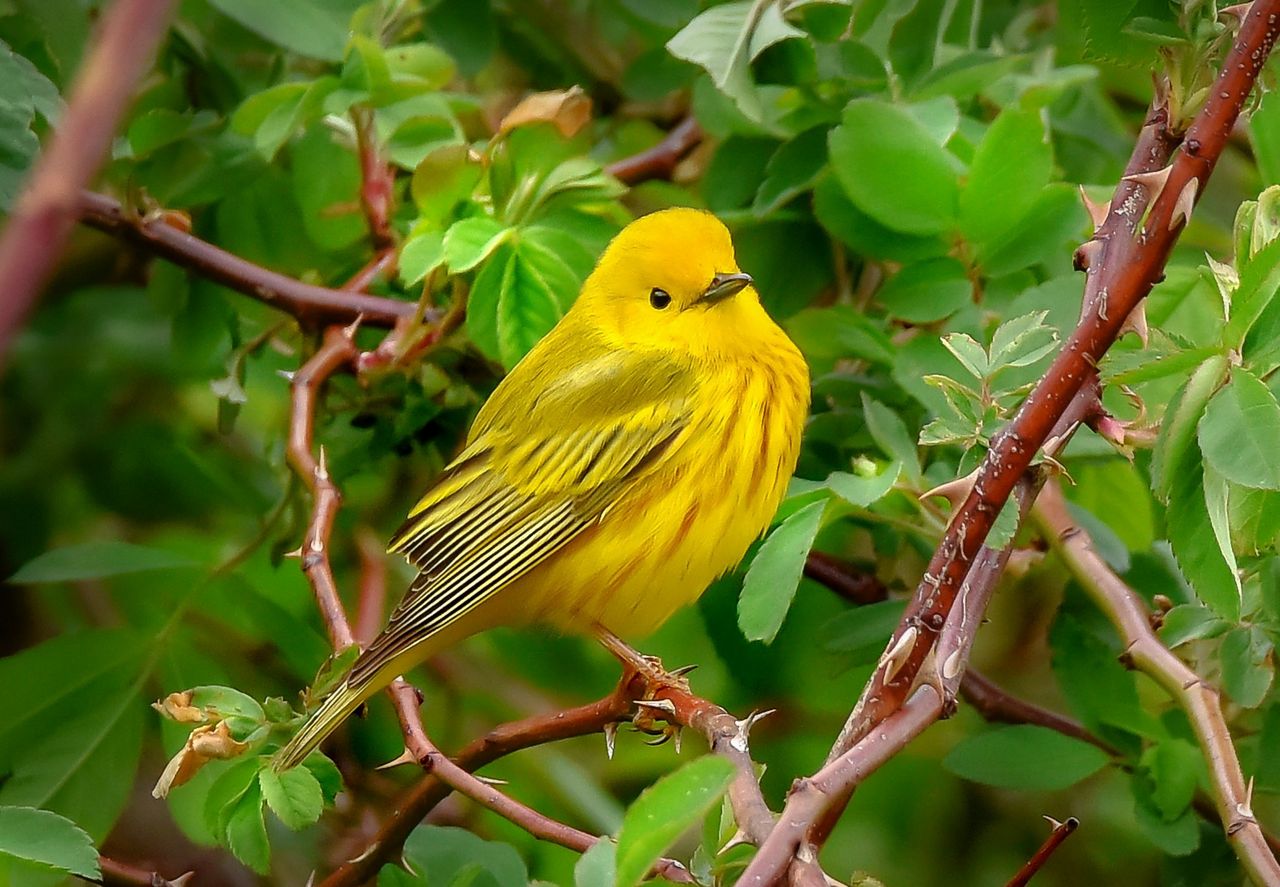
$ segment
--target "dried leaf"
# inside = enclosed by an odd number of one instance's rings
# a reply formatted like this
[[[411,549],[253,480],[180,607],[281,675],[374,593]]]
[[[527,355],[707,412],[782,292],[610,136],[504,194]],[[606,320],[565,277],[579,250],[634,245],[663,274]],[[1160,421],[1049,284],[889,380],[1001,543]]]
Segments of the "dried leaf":
[[[497,135],[502,135],[520,126],[541,122],[552,122],[564,137],[570,138],[580,131],[590,120],[592,105],[591,99],[576,85],[568,89],[534,93],[521,100],[500,122]]]

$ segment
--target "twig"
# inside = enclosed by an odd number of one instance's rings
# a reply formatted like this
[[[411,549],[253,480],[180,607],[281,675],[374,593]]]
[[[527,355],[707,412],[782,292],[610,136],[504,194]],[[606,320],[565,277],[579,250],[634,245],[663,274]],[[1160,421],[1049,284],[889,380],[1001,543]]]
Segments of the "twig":
[[[874,574],[858,570],[850,564],[830,555],[815,551],[808,555],[804,568],[805,576],[823,585],[844,599],[854,604],[863,605],[886,600],[888,596],[888,589]]]
[[[385,251],[394,244],[391,222],[394,197],[394,172],[381,155],[377,142],[372,108],[358,107],[351,112],[357,139],[357,152],[360,160],[362,179],[360,192],[361,204],[369,228],[371,243],[376,251]]]
[[[287,456],[291,465],[313,495],[312,515],[302,546],[291,554],[301,557],[301,566],[313,590],[332,644],[337,651],[351,646],[355,641],[338,593],[328,555],[329,539],[341,502],[341,494],[328,471],[323,447],[318,460],[311,454],[318,393],[321,386],[337,370],[352,363],[359,352],[353,341],[354,329],[332,326],[326,330],[323,344],[291,379],[292,403]]]
[[[1057,485],[1048,486],[1031,514],[1051,547],[1112,622],[1125,643],[1125,660],[1157,682],[1185,711],[1205,757],[1217,811],[1228,838],[1249,875],[1259,884],[1280,884],[1280,868],[1251,810],[1251,785],[1245,784],[1234,746],[1222,712],[1218,691],[1208,684],[1159,641],[1151,627],[1148,612],[1138,595],[1127,586],[1095,552],[1088,534],[1073,523]]]
[[[615,691],[596,702],[574,708],[531,717],[501,725],[473,741],[452,758],[454,763],[470,773],[512,752],[550,742],[600,732],[608,725],[627,718],[632,706],[631,699],[624,686],[620,685]],[[383,864],[397,857],[407,837],[434,807],[454,790],[434,773],[426,773],[396,805],[395,810],[382,824],[374,838],[359,856],[341,865],[322,882],[320,887],[356,887],[374,877]]]
[[[152,213],[142,216],[127,211],[114,199],[92,192],[84,192],[80,197],[80,220],[85,224],[129,242],[215,282],[290,314],[305,326],[315,328],[334,323],[350,323],[359,317],[365,326],[391,328],[399,318],[413,317],[416,310],[414,303],[307,284],[247,261],[165,222],[161,213]]]
[[[1019,724],[1031,724],[1044,727],[1091,744],[1110,754],[1116,754],[1117,750],[1088,730],[1084,725],[1073,719],[1013,695],[971,667],[966,672],[961,683],[961,694],[986,721],[996,723]]]
[[[173,879],[168,879],[157,873],[109,858],[101,855],[99,861],[102,877],[100,883],[109,887],[185,887],[194,876],[194,872],[187,872]]]
[[[653,179],[665,179],[670,178],[680,160],[702,140],[703,132],[696,120],[691,116],[681,121],[656,145],[635,155],[616,161],[605,168],[607,173],[625,183],[633,185]]]
[[[1054,822],[1054,828],[1049,836],[1031,858],[1023,866],[1007,884],[1006,887],[1025,887],[1036,873],[1044,866],[1052,855],[1058,848],[1079,826],[1079,820],[1074,817],[1070,817],[1064,822],[1049,821]]]
[[[438,750],[424,731],[419,709],[420,698],[416,689],[399,679],[393,682],[389,690],[398,715],[408,751],[423,769],[439,777],[445,784],[512,822],[539,839],[549,841],[580,852],[590,849],[600,838],[559,822],[521,803],[479,779]],[[662,859],[654,866],[654,874],[677,883],[695,883],[686,868],[674,860]]]
[[[66,112],[12,212],[9,222],[0,238],[0,280],[4,280],[5,296],[0,301],[0,356],[32,307],[75,220],[80,189],[87,185],[99,167],[109,147],[117,125],[143,72],[149,67],[157,45],[165,33],[174,0],[118,0],[104,11],[100,36],[77,77]]]

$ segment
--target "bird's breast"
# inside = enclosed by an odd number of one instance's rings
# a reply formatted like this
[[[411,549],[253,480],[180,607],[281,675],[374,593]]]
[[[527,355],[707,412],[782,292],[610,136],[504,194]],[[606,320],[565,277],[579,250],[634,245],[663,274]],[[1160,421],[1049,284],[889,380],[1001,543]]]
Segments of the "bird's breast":
[[[714,579],[736,566],[751,543],[764,532],[784,495],[796,463],[808,400],[808,376],[799,352],[727,367],[704,378],[690,402],[690,422],[668,459],[630,486],[595,526],[529,578],[523,599],[532,618],[571,631],[586,631],[596,622],[621,635],[636,637],[651,633],[679,608],[695,600]]]

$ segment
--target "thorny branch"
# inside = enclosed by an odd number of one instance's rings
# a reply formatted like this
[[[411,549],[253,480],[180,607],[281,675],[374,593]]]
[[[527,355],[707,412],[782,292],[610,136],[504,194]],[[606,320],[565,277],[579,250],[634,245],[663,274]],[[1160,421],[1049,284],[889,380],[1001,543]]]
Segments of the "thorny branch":
[[[632,185],[653,179],[670,178],[681,159],[702,141],[703,135],[701,127],[693,117],[689,116],[676,125],[658,144],[647,150],[615,162],[606,167],[606,172],[624,183]]]
[[[81,222],[131,243],[215,282],[290,314],[303,326],[319,328],[327,324],[354,322],[358,317],[363,325],[373,327],[392,327],[399,319],[412,317],[416,309],[414,303],[364,294],[355,290],[345,291],[309,284],[259,266],[202,240],[170,222],[164,213],[137,214],[104,195],[86,191],[80,198]]]
[[[1081,321],[1008,426],[994,438],[969,494],[955,514],[881,660],[833,748],[828,765],[811,778],[796,782],[779,824],[743,876],[742,883],[761,886],[776,882],[792,859],[802,859],[828,836],[852,789],[866,771],[848,756],[865,742],[874,743],[873,758],[930,722],[924,713],[944,703],[937,689],[926,682],[911,696],[926,658],[949,622],[958,595],[1001,508],[1082,387],[1095,381],[1097,362],[1115,340],[1161,274],[1167,257],[1230,135],[1233,126],[1280,31],[1280,0],[1256,0],[1244,15],[1237,38],[1204,105],[1183,137],[1169,117],[1166,98],[1158,97],[1140,135],[1127,173],[1094,237],[1077,252],[1077,266],[1088,273]],[[1280,883],[1280,870],[1268,852],[1266,861]],[[1180,143],[1182,148],[1169,166],[1164,166]]]
[[[144,869],[100,855],[99,860],[102,877],[100,883],[109,887],[185,887],[194,877],[194,872],[187,872],[173,879],[168,879],[156,872]]]
[[[1049,836],[1028,861],[1007,884],[1006,887],[1025,887],[1036,873],[1043,867],[1052,855],[1061,845],[1079,826],[1079,821],[1073,816],[1062,822],[1056,822],[1052,831]]]
[[[1217,810],[1226,834],[1247,871],[1260,884],[1280,884],[1280,868],[1252,811],[1252,785],[1245,783],[1216,689],[1203,680],[1157,638],[1150,624],[1149,613],[1141,599],[1110,568],[1094,550],[1090,538],[1072,521],[1058,486],[1050,484],[1033,510],[1033,517],[1049,544],[1118,630],[1125,645],[1124,660],[1156,681],[1185,711],[1205,757]]]
[[[9,341],[22,324],[76,220],[79,190],[88,184],[108,151],[118,122],[141,76],[150,66],[155,49],[166,32],[174,0],[119,0],[104,11],[100,34],[74,84],[66,112],[13,209],[9,222],[0,236],[0,280],[5,281],[5,296],[0,301],[0,356],[5,352]]]

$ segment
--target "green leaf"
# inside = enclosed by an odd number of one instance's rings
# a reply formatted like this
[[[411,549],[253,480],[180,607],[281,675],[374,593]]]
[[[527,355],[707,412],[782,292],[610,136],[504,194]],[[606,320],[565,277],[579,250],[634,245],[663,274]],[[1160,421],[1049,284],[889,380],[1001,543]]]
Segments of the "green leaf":
[[[1171,398],[1162,420],[1159,434],[1154,449],[1151,469],[1153,490],[1162,501],[1168,502],[1174,486],[1198,460],[1193,446],[1196,436],[1196,430],[1207,404],[1226,374],[1228,366],[1225,356],[1215,355],[1199,365],[1187,381]]]
[[[856,99],[846,107],[841,125],[832,130],[829,143],[832,166],[840,183],[853,203],[878,222],[894,230],[919,235],[939,234],[953,226],[957,216],[958,186],[953,160],[917,119],[904,109],[875,99]]]
[[[877,298],[890,316],[910,323],[927,324],[942,320],[973,302],[973,286],[962,263],[950,258],[936,258],[906,266],[893,276],[877,293]]]
[[[914,487],[920,488],[923,482],[915,439],[908,430],[902,419],[896,412],[872,398],[864,390],[860,396],[868,432],[884,453],[898,461]]]
[[[1270,793],[1280,793],[1280,702],[1273,702],[1268,708],[1263,719],[1256,757],[1255,775],[1257,790]]]
[[[1089,221],[1075,188],[1065,183],[1056,182],[1042,189],[1026,214],[1000,236],[994,236],[978,250],[977,262],[990,278],[995,278],[1041,264],[1048,266],[1055,272],[1062,267],[1062,257],[1069,254],[1073,244],[1077,243],[1088,228]]]
[[[746,574],[738,607],[739,628],[748,639],[770,643],[777,634],[789,609],[802,574],[805,560],[821,525],[826,502],[815,502],[795,513],[770,533],[755,555]]]
[[[261,788],[255,783],[231,806],[226,819],[226,835],[227,845],[237,859],[262,876],[270,873],[270,850],[263,813]]]
[[[827,156],[827,126],[819,126],[808,130],[781,145],[768,161],[763,178],[751,208],[757,217],[767,216],[801,193],[811,188],[825,167]]]
[[[1148,770],[1153,783],[1152,800],[1166,822],[1173,822],[1185,814],[1194,799],[1198,784],[1198,776],[1203,767],[1201,753],[1197,746],[1185,740],[1176,738],[1166,738],[1144,751],[1141,764]]]
[[[1198,439],[1206,464],[1231,482],[1245,487],[1274,490],[1280,488],[1280,405],[1266,384],[1242,367],[1234,367],[1231,372],[1229,383],[1221,388],[1210,400],[1198,425]]]
[[[856,254],[899,262],[907,262],[944,255],[949,249],[938,235],[914,236],[895,231],[883,225],[857,207],[849,198],[841,185],[833,175],[824,174],[814,187],[814,214],[818,221],[831,235],[844,244]]]
[[[1223,688],[1233,701],[1246,708],[1256,708],[1264,699],[1274,678],[1273,646],[1263,630],[1255,626],[1236,628],[1226,634],[1219,650]]]
[[[1167,535],[1180,569],[1199,598],[1225,620],[1233,623],[1239,620],[1241,603],[1238,578],[1222,555],[1207,507],[1202,466],[1198,461],[1183,465],[1172,481],[1166,517]]]
[[[7,859],[96,881],[101,877],[97,850],[91,837],[71,820],[52,812],[28,807],[0,806],[0,860]]]
[[[250,0],[208,0],[214,8],[270,41],[301,55],[325,61],[337,62],[343,59],[349,31],[348,22],[358,3],[354,0],[273,0],[269,4]]]
[[[1048,311],[1037,311],[1011,319],[1001,324],[994,332],[989,350],[991,374],[1005,367],[1023,367],[1034,363],[1052,350],[1057,342],[1056,331],[1045,323]]]
[[[1052,164],[1052,154],[1040,113],[1011,107],[1005,109],[991,124],[976,151],[967,182],[959,200],[959,225],[964,236],[980,250],[1001,243],[1006,233],[1022,221],[1049,180]]]
[[[308,238],[325,251],[336,251],[367,238],[367,224],[360,206],[361,173],[356,155],[337,141],[334,134],[325,126],[316,123],[290,147],[290,173],[293,194],[302,212],[302,219]]]
[[[709,755],[693,761],[666,775],[642,793],[627,811],[619,833],[616,855],[616,887],[633,887],[643,880],[650,868],[670,845],[715,806],[735,776],[736,769],[731,762],[721,756]]]
[[[240,799],[252,788],[257,792],[258,774],[262,766],[261,759],[250,756],[235,761],[218,775],[208,788],[203,805],[204,822],[210,833],[223,844],[228,843],[227,830],[231,816],[238,808]]]
[[[1116,737],[1116,728],[1139,736],[1152,737],[1162,733],[1158,723],[1141,705],[1133,672],[1125,669],[1118,660],[1119,650],[1110,647],[1096,634],[1090,631],[1080,619],[1069,613],[1060,613],[1051,630],[1052,666],[1058,685],[1074,711],[1091,730],[1109,739],[1124,739],[1123,735]]]
[[[1230,296],[1227,322],[1221,341],[1230,348],[1243,349],[1247,357],[1252,352],[1258,343],[1252,334],[1257,326],[1259,333],[1274,333],[1274,319],[1277,308],[1275,296],[1280,287],[1280,238],[1268,243],[1248,260],[1239,259],[1239,282]]]
[[[511,235],[511,230],[492,218],[485,216],[478,216],[461,220],[452,225],[444,235],[443,244],[444,259],[451,273],[462,273],[473,269],[483,261]]]
[[[750,72],[750,62],[770,46],[783,40],[805,36],[803,32],[786,22],[781,13],[779,3],[763,5],[752,0],[738,0],[705,10],[668,41],[667,48],[675,56],[698,65],[706,70],[719,90],[732,99],[742,113],[752,120],[759,121],[762,115],[761,102]]]
[[[316,822],[324,810],[324,798],[320,784],[314,775],[305,767],[295,767],[283,772],[277,772],[270,767],[264,767],[259,772],[258,777],[262,795],[267,804],[285,826],[296,831]]]
[[[0,40],[0,213],[5,212],[16,198],[39,150],[39,141],[32,128],[37,113],[51,124],[62,111],[62,102],[56,87],[26,58],[14,52],[5,41]]]
[[[875,662],[884,650],[905,609],[906,602],[902,600],[887,600],[855,607],[839,614],[825,625],[822,632],[822,647],[827,652],[839,655],[850,666],[862,665]]]
[[[887,466],[878,475],[866,476],[844,472],[832,472],[825,481],[826,486],[844,501],[861,508],[866,508],[886,495],[892,490],[901,474],[901,463],[895,462]]]
[[[496,841],[488,841],[462,828],[419,825],[409,836],[404,845],[404,859],[417,875],[411,875],[393,864],[384,865],[377,877],[377,887],[408,887],[412,885],[452,885],[460,877],[482,873],[486,876],[472,882],[490,887],[528,887],[530,880],[524,863],[516,849],[509,844]]]
[[[605,839],[598,842],[582,855],[574,867],[574,887],[598,887],[598,885],[612,885],[616,883],[616,859],[617,845],[611,840]]]
[[[444,244],[444,235],[438,231],[428,231],[410,238],[402,247],[398,264],[400,277],[405,286],[411,286],[423,280],[430,274],[445,265]]]
[[[948,770],[965,779],[1003,788],[1050,791],[1064,789],[1090,776],[1108,763],[1109,757],[1095,746],[1045,727],[1033,725],[1014,725],[984,732],[965,738],[949,752],[943,763]]]
[[[942,344],[961,364],[971,375],[980,380],[985,378],[990,371],[990,367],[986,350],[971,336],[966,333],[952,333],[942,337]]]
[[[1216,637],[1231,627],[1207,607],[1197,604],[1179,604],[1165,613],[1159,629],[1160,639],[1171,649],[1193,640]]]
[[[23,566],[6,581],[16,584],[38,584],[98,579],[134,573],[195,566],[193,562],[184,556],[165,550],[116,541],[86,543],[47,551]]]
[[[1209,466],[1204,465],[1203,481],[1206,510],[1213,536],[1221,556],[1233,581],[1237,596],[1242,595],[1242,590],[1237,561],[1232,542],[1228,499],[1231,487],[1224,478]]]
[[[444,226],[459,203],[471,196],[482,176],[483,168],[479,163],[472,160],[470,148],[464,144],[451,144],[437,147],[426,155],[415,168],[410,186],[413,199],[419,210],[420,218],[438,226]]]

